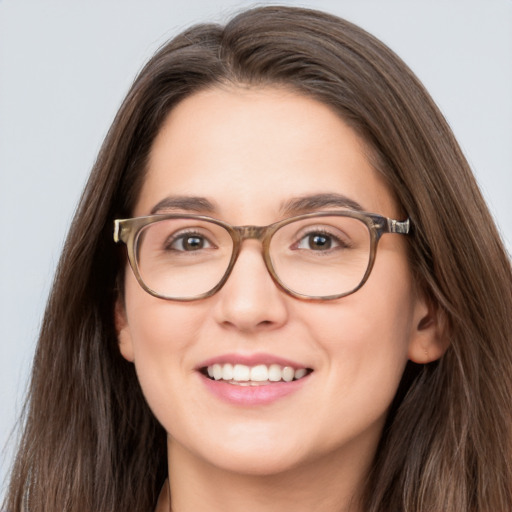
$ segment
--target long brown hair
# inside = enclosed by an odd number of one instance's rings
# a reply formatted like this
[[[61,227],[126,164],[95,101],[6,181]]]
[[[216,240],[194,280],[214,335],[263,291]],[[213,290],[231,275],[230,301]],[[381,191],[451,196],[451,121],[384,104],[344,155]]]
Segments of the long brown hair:
[[[270,85],[286,86],[329,105],[365,139],[375,166],[386,176],[399,202],[412,221],[411,264],[420,285],[446,319],[450,346],[440,361],[424,366],[409,364],[388,419],[363,498],[362,508],[369,512],[512,511],[512,279],[510,261],[466,161],[444,119],[417,79],[399,58],[375,38],[350,23],[324,13],[291,7],[262,7],[238,15],[225,26],[201,24],[186,31],[161,48],[140,73],[120,109],[102,147],[69,232],[46,311],[35,358],[22,440],[13,469],[6,510],[15,511],[152,511],[166,475],[166,435],[145,404],[133,367],[119,355],[113,317],[116,283],[124,262],[112,243],[112,220],[117,216],[129,216],[141,185],[151,144],[168,112],[181,100],[199,90],[221,84]]]

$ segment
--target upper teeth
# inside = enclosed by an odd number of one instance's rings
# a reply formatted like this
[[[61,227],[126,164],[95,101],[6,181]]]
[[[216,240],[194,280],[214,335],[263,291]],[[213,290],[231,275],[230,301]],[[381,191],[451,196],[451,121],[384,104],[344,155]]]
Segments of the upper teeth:
[[[266,365],[262,364],[250,367],[245,365],[239,364],[234,365],[227,363],[225,364],[215,364],[207,367],[207,372],[209,376],[215,380],[220,380],[240,382],[263,382],[267,381],[274,382],[283,381],[288,382],[299,379],[305,376],[307,372],[306,368],[295,369],[288,366],[283,367],[277,364]]]

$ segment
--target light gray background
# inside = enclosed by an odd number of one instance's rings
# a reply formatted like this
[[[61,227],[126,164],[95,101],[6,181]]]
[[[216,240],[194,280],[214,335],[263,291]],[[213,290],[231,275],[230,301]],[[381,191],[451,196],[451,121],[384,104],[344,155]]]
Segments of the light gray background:
[[[165,40],[193,22],[222,21],[235,12],[254,3],[237,0],[82,0],[0,0],[0,398],[0,447],[4,446],[21,407],[41,317],[65,234],[75,206],[98,149],[119,104],[140,66]],[[413,68],[444,112],[473,168],[510,249],[512,241],[512,0],[325,0],[300,2],[283,0],[284,4],[307,6],[326,10],[358,23],[388,44]],[[0,479],[5,476],[11,459],[12,441],[0,456]]]

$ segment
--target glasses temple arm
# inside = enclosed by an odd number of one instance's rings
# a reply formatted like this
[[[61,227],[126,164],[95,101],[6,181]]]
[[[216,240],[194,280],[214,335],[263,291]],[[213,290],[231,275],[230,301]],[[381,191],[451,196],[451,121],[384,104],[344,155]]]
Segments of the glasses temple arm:
[[[404,221],[399,221],[392,219],[387,218],[387,223],[388,224],[387,228],[388,233],[409,234],[410,230],[410,220],[409,218]]]

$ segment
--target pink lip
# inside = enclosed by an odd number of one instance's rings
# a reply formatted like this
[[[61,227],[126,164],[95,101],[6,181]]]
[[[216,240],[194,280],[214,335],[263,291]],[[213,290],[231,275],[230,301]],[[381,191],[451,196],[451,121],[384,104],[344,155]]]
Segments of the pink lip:
[[[219,399],[232,405],[250,407],[270,404],[276,401],[300,390],[309,379],[310,375],[298,380],[290,382],[280,382],[256,386],[244,386],[236,385],[223,381],[218,381],[212,380],[200,373],[201,380],[207,389],[209,391]]]
[[[208,391],[223,401],[233,405],[250,407],[269,404],[284,397],[300,390],[311,375],[308,375],[299,380],[288,382],[278,382],[253,386],[246,386],[233,384],[223,381],[216,381],[209,378],[200,371],[209,366],[216,364],[241,364],[249,366],[278,364],[283,367],[287,366],[297,369],[310,367],[301,363],[273,355],[264,353],[249,354],[231,353],[214,357],[201,362],[196,368],[203,383]]]
[[[201,363],[195,368],[198,370],[216,364],[242,364],[248,366],[255,366],[261,364],[269,365],[273,364],[277,364],[284,367],[287,366],[294,368],[294,369],[307,368],[308,366],[297,362],[272,355],[264,353],[250,354],[233,354],[226,354],[208,359]]]

